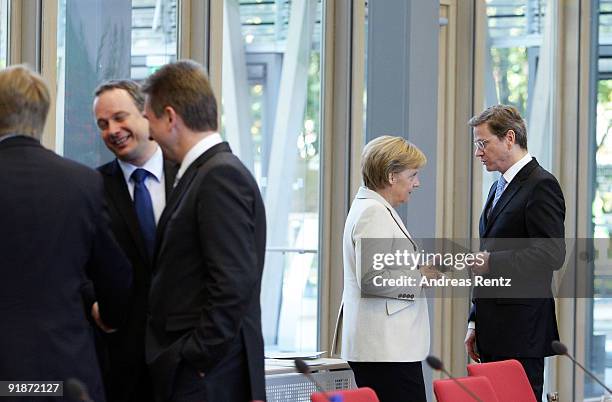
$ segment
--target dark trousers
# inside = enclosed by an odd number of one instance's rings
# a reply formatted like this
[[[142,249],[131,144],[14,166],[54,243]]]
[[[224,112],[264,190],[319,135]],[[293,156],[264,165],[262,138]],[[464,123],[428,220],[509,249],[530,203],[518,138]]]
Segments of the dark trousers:
[[[180,362],[175,376],[171,402],[245,402],[251,400],[251,388],[247,362],[245,354],[240,343],[240,348],[235,347],[229,351],[225,358],[210,371],[202,377],[196,369],[185,361]]]
[[[128,402],[153,401],[152,384],[143,355],[143,359],[141,367],[137,368],[133,368],[133,371],[129,377],[117,378],[120,376],[111,376],[110,385],[107,389],[107,400],[115,402]],[[113,367],[111,363],[111,369]]]
[[[369,387],[373,389],[381,402],[427,402],[421,362],[348,362],[354,373],[356,383],[358,387]]]
[[[153,400],[152,384],[149,374],[148,368],[145,362],[144,351],[139,363],[135,363],[133,356],[126,358],[124,351],[126,346],[116,339],[114,334],[104,334],[98,328],[94,328],[94,337],[97,355],[104,384],[107,401],[118,402],[128,402],[149,401]]]
[[[542,402],[544,378],[544,358],[524,358],[506,357],[486,355],[480,354],[481,361],[484,363],[512,359],[519,361],[523,367],[528,378],[536,399],[538,402]]]

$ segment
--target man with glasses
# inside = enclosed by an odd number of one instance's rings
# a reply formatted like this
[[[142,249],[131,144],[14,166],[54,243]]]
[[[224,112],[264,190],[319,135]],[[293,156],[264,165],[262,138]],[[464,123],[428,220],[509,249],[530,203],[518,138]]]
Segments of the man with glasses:
[[[482,297],[484,291],[475,288],[474,296],[465,343],[469,356],[476,361],[487,362],[516,359],[523,365],[537,400],[541,401],[543,388],[544,357],[554,355],[550,342],[559,339],[551,288],[552,274],[563,265],[565,255],[564,234],[565,202],[560,186],[555,177],[543,168],[528,152],[525,123],[514,106],[496,105],[473,117],[468,123],[473,129],[475,153],[487,171],[500,173],[498,180],[492,185],[480,219],[481,255],[483,263],[472,266],[472,272],[485,278],[511,278],[515,287],[512,293],[503,294],[499,292]],[[539,289],[537,293],[524,293],[524,289]]]

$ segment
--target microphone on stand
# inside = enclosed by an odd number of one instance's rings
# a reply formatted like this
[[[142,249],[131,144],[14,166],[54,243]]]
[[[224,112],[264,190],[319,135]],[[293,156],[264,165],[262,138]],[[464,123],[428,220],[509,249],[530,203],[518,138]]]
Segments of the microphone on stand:
[[[446,370],[441,360],[433,355],[429,355],[426,359],[427,364],[433,369],[439,371],[443,372],[466,393],[470,396],[476,401],[483,402],[480,398],[454,377],[452,376],[450,372]]]
[[[329,395],[324,389],[314,378],[311,373],[310,367],[301,359],[297,358],[294,361],[295,366],[299,373],[303,374],[306,378],[314,384],[317,389],[324,397],[327,401],[332,402],[342,402],[342,397],[339,395]]]
[[[573,363],[579,367],[587,374],[606,390],[610,394],[612,394],[612,390],[608,387],[589,370],[586,368],[576,360],[568,353],[568,349],[566,345],[559,341],[554,340],[551,345],[554,352],[558,355],[564,355],[571,359]]]
[[[70,378],[65,381],[64,385],[64,389],[68,398],[73,401],[78,402],[94,402],[91,398],[88,393],[87,387],[84,383],[79,380],[75,378]]]

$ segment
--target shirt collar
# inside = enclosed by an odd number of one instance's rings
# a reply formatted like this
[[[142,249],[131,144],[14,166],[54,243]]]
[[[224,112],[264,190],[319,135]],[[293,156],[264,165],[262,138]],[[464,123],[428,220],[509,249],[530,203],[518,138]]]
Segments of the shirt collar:
[[[528,151],[527,154],[508,169],[503,175],[504,178],[508,184],[509,184],[522,168],[526,166],[532,159],[532,157]]]
[[[118,162],[123,173],[126,181],[130,182],[129,181],[133,172],[137,169],[140,168],[144,169],[154,176],[154,178],[160,183],[163,173],[163,155],[160,147],[158,145],[155,153],[141,166],[136,166],[127,162],[118,159]]]
[[[208,150],[219,143],[223,142],[221,135],[218,133],[214,133],[207,136],[194,145],[187,153],[180,164],[180,168],[176,176],[176,183],[180,179],[191,164],[203,154]]]

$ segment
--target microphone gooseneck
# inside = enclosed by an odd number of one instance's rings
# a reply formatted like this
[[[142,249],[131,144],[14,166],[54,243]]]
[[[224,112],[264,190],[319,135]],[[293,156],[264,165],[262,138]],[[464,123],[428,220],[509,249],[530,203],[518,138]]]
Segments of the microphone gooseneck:
[[[588,375],[606,390],[610,394],[612,394],[612,390],[608,387],[598,378],[591,371],[586,368],[573,357],[569,354],[567,346],[561,342],[556,340],[551,343],[552,350],[559,355],[563,355],[568,357],[575,364],[579,367]]]
[[[330,396],[318,382],[314,378],[311,373],[310,367],[301,359],[297,358],[294,361],[295,366],[298,371],[306,377],[309,381],[313,383],[319,392],[323,394],[327,401],[332,402],[332,398]]]

